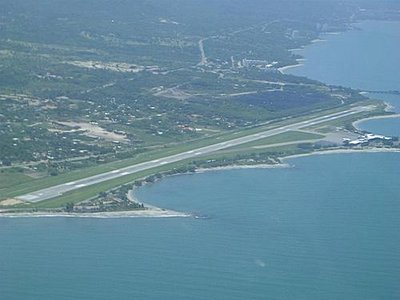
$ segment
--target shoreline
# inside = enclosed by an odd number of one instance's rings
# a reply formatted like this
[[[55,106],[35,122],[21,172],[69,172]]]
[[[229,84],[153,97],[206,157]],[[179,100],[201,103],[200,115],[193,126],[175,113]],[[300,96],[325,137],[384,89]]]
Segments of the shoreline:
[[[119,218],[173,218],[192,217],[196,218],[196,216],[190,213],[180,212],[172,210],[160,208],[140,201],[134,194],[135,189],[128,191],[128,197],[131,201],[144,204],[147,209],[141,210],[104,212],[82,213],[52,212],[12,212],[8,213],[6,209],[0,209],[0,218],[53,218],[57,217],[68,218],[92,218],[96,219]],[[342,154],[377,153],[400,153],[400,149],[392,148],[379,148],[351,149],[339,148],[337,149],[332,149],[292,155],[284,156],[277,158],[281,162],[274,164],[266,164],[234,165],[206,168],[200,168],[195,170],[195,174],[210,172],[221,171],[245,169],[272,169],[291,168],[295,166],[285,161],[302,157],[317,155]],[[400,118],[400,114],[392,114],[390,115],[383,115],[364,118],[353,122],[352,125],[358,130],[362,130],[357,126],[362,122],[375,119],[396,118]],[[389,104],[386,108],[389,109]]]
[[[318,151],[315,151],[307,153],[290,155],[277,158],[282,162],[275,164],[235,165],[221,167],[205,168],[201,168],[196,170],[194,174],[201,174],[210,172],[221,171],[237,170],[250,169],[283,169],[292,168],[296,165],[286,162],[289,160],[308,156],[319,155],[345,154],[376,153],[400,153],[400,149],[388,148],[378,148],[356,149],[346,149],[340,148],[338,149],[334,149]],[[133,201],[135,201],[139,203],[143,203],[134,195],[134,189],[128,193],[128,197]],[[194,215],[181,213],[174,211],[168,210],[168,212],[177,214],[178,217],[197,217]],[[160,208],[144,203],[146,207],[148,207],[151,209],[156,209],[161,210]],[[179,174],[182,175],[188,175],[186,174]],[[176,176],[175,174],[170,176]]]
[[[358,126],[362,123],[371,120],[387,119],[396,118],[400,118],[400,114],[396,113],[397,114],[384,115],[376,116],[365,118],[355,121],[352,123],[353,127],[357,129],[358,130],[362,131],[362,129]]]
[[[101,219],[124,218],[173,218],[192,217],[192,214],[183,213],[179,213],[174,211],[166,210],[158,209],[160,210],[151,209],[146,210],[128,211],[107,212],[87,213],[70,213],[62,212],[58,213],[42,212],[28,212],[14,213],[0,212],[0,218],[65,218],[88,218]]]
[[[13,212],[9,213],[5,210],[0,210],[0,218],[69,218],[104,219],[127,218],[187,218],[192,217],[196,218],[196,216],[190,213],[180,212],[161,208],[139,201],[134,194],[134,190],[132,190],[128,193],[128,197],[132,200],[144,204],[147,209],[143,210],[123,211],[105,212],[83,213],[51,212],[20,212],[22,213]],[[347,154],[374,153],[400,153],[400,149],[388,148],[347,149],[340,148],[342,149],[335,149],[325,150],[279,157],[280,163],[275,164],[245,165],[235,165],[223,167],[205,168],[196,170],[197,174],[216,171],[222,171],[244,169],[270,169],[293,168],[293,164],[287,162],[287,160],[316,155]]]
[[[378,148],[356,149],[345,149],[341,148],[343,149],[332,149],[328,150],[316,151],[308,153],[298,154],[291,155],[278,158],[282,161],[284,161],[298,158],[303,157],[317,155],[321,155],[342,154],[351,154],[372,153],[400,153],[400,149],[388,148]]]
[[[292,167],[288,164],[284,163],[278,163],[276,164],[264,164],[244,165],[236,165],[220,167],[206,168],[200,168],[195,171],[195,173],[200,174],[209,172],[222,171],[230,170],[251,169],[273,169],[288,168]]]
[[[9,209],[0,209],[0,218],[71,218],[86,218],[101,219],[124,218],[182,218],[195,217],[193,214],[160,208],[149,204],[138,201],[134,194],[133,195],[134,190],[130,190],[127,195],[130,201],[144,204],[146,209],[131,210],[92,212],[66,212],[62,211],[58,212],[45,211],[29,212],[7,212]]]
[[[288,70],[291,69],[301,67],[305,65],[302,63],[297,63],[299,64],[295,64],[282,67],[278,68],[278,71],[282,73],[283,73]]]
[[[139,199],[135,196],[135,192],[136,188],[134,188],[129,191],[128,192],[127,196],[130,201],[143,204],[143,205],[148,209],[144,211],[149,211],[153,214],[149,217],[194,217],[194,215],[190,213],[179,212],[174,210],[161,208],[138,200]],[[146,217],[146,215],[142,214],[141,217]]]

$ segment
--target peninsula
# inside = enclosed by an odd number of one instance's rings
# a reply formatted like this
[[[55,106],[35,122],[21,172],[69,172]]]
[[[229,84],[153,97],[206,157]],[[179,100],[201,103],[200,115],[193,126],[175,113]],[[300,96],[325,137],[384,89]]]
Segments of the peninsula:
[[[330,86],[312,79],[284,74],[286,69],[301,62],[303,58],[291,51],[317,41],[321,34],[341,32],[352,28],[355,21],[367,18],[389,18],[388,12],[375,9],[361,9],[355,4],[338,5],[330,2],[294,3],[255,1],[244,9],[233,6],[227,0],[203,2],[203,10],[197,10],[197,2],[190,0],[185,6],[176,1],[135,1],[111,7],[107,1],[91,1],[105,14],[93,15],[87,3],[64,4],[63,13],[59,12],[58,1],[33,3],[6,0],[0,18],[0,65],[0,216],[14,213],[43,215],[49,212],[73,216],[93,213],[132,214],[168,213],[142,204],[127,197],[131,187],[153,182],[167,175],[184,173],[206,168],[251,165],[279,165],[282,157],[328,150],[398,150],[398,138],[370,135],[355,128],[352,123],[360,119],[392,115],[381,101],[369,99],[360,91],[338,86]],[[46,12],[49,18],[40,18],[40,12]],[[229,14],[220,8],[230,6]]]

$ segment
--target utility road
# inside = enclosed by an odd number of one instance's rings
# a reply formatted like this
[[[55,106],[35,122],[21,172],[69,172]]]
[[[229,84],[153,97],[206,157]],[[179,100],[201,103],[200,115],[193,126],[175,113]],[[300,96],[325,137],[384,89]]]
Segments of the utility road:
[[[213,153],[219,150],[255,141],[283,133],[288,131],[297,130],[310,126],[330,121],[366,111],[370,109],[369,107],[356,107],[347,110],[318,117],[284,126],[237,138],[203,147],[177,154],[145,162],[93,176],[44,189],[17,197],[16,198],[23,201],[32,202],[38,202],[57,197],[67,192],[103,182],[160,166]]]

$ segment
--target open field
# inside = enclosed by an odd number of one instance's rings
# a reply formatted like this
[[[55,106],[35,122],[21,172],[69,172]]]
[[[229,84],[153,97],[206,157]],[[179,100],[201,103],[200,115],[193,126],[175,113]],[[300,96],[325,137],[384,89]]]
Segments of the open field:
[[[22,183],[28,182],[33,180],[34,179],[20,172],[14,170],[10,170],[4,169],[0,171],[0,190],[6,188],[10,186],[14,186],[18,185]]]

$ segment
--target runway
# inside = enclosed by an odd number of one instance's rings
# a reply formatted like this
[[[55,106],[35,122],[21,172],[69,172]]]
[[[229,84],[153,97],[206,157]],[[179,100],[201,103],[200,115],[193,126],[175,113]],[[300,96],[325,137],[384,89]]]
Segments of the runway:
[[[289,131],[302,129],[302,128],[330,121],[366,111],[368,110],[368,107],[356,107],[347,110],[318,117],[273,129],[222,142],[173,155],[130,166],[96,175],[82,179],[51,187],[27,194],[16,197],[16,199],[33,203],[42,201],[57,197],[74,190],[107,181],[124,176],[129,175],[160,166],[173,163],[192,158],[198,157],[231,147],[251,142],[283,133]]]

